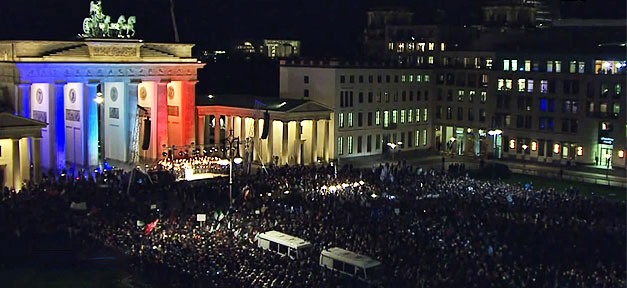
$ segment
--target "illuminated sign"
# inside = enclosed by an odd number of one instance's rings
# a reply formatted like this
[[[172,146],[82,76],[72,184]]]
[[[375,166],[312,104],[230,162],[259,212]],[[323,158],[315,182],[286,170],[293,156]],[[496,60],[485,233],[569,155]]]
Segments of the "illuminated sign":
[[[615,139],[611,137],[607,137],[603,136],[599,138],[599,143],[602,144],[613,145],[614,140]]]

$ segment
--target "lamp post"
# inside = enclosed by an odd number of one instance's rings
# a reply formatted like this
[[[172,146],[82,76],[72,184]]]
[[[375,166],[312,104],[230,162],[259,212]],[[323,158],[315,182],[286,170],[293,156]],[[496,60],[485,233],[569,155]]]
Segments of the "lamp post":
[[[523,175],[525,171],[526,160],[525,158],[526,152],[529,147],[527,144],[523,144],[521,147],[523,150],[523,167],[522,171]]]
[[[394,152],[395,148],[399,146],[401,144],[397,144],[389,142],[389,143],[385,144],[391,149],[392,157],[392,162],[396,161],[395,160],[395,154]],[[401,143],[400,141],[399,143]]]
[[[99,117],[98,121],[99,129],[99,140],[101,157],[100,161],[101,161],[100,165],[101,165],[103,172],[104,170],[105,157],[104,138],[104,126],[102,122],[103,122],[104,118],[104,98],[102,92],[98,92],[96,93],[97,97],[93,100],[97,103],[99,109],[98,111]]]
[[[233,133],[233,129],[231,129],[229,136],[225,139],[226,151],[228,157],[229,173],[229,209],[233,208],[232,207],[232,197],[233,175],[233,164],[240,164],[243,160],[239,154],[240,137],[234,137]],[[238,155],[234,155],[236,150]]]
[[[488,131],[488,134],[493,137],[494,140],[493,145],[494,150],[495,150],[493,159],[492,164],[492,175],[494,178],[495,164],[495,160],[499,155],[500,150],[499,152],[500,145],[497,145],[497,137],[502,134],[503,131],[500,129],[494,129],[496,130],[492,130]]]

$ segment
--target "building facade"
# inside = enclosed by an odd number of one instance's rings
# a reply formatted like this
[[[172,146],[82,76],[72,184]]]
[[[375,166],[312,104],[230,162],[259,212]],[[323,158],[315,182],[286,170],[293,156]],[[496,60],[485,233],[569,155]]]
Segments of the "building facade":
[[[433,87],[431,83],[432,71],[414,68],[410,69],[351,63],[342,63],[335,61],[283,61],[280,70],[281,98],[312,100],[333,108],[332,123],[332,134],[335,140],[331,146],[334,159],[374,155],[385,153],[395,153],[401,150],[429,149],[432,145],[431,119]]]
[[[107,161],[122,162],[156,159],[160,157],[163,147],[174,145],[188,145],[195,140],[195,91],[197,69],[204,66],[191,56],[192,45],[182,44],[147,43],[140,40],[124,40],[88,39],[84,41],[0,41],[0,98],[3,103],[14,108],[15,113],[27,118],[31,118],[49,124],[42,130],[41,143],[41,165],[47,169],[63,168],[74,165],[78,167],[94,167]],[[24,139],[20,143],[20,150],[33,155],[34,146]],[[139,107],[148,112],[144,117],[138,118]],[[145,139],[149,144],[146,150],[138,148]]]

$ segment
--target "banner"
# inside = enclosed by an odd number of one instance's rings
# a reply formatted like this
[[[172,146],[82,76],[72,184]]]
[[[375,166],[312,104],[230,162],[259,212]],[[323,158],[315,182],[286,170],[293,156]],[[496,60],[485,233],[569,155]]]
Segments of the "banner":
[[[158,223],[159,219],[157,219],[152,222],[148,224],[145,230],[145,235],[149,235],[156,227]]]

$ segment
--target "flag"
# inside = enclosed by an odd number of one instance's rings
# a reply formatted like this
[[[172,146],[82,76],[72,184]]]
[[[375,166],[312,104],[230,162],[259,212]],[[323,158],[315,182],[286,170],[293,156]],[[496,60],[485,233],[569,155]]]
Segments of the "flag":
[[[145,231],[145,235],[149,235],[156,227],[158,223],[159,220],[157,219],[147,225]]]

